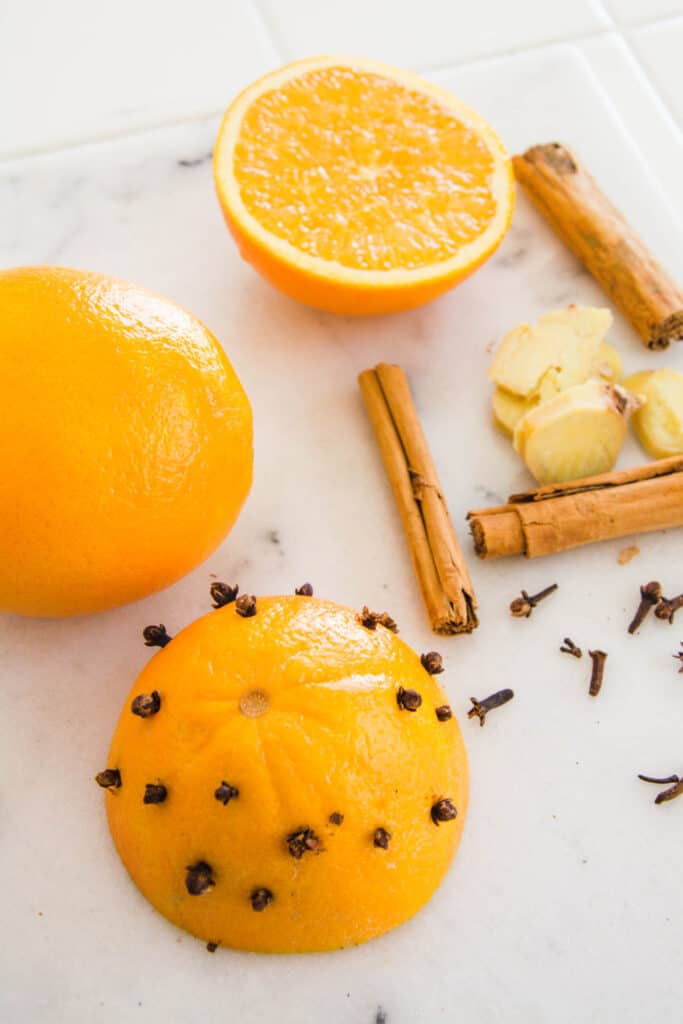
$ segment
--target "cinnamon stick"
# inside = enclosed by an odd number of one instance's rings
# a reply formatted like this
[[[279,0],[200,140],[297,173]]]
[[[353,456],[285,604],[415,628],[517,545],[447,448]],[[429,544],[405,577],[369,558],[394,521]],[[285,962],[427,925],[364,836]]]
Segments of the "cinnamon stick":
[[[398,366],[380,364],[359,374],[359,385],[400,514],[415,571],[433,631],[439,634],[469,633],[478,625],[475,595],[461,549],[453,529],[432,458],[414,406],[406,376]]]
[[[513,157],[514,170],[517,179],[563,241],[582,262],[612,300],[626,316],[646,346],[654,350],[666,349],[672,341],[683,340],[683,292],[658,262],[630,225],[572,153],[560,143],[533,146],[524,153]]]
[[[520,554],[533,558],[599,541],[683,525],[683,456],[674,456],[630,470],[609,473],[557,485],[552,485],[510,497],[506,505],[473,511],[468,514],[476,553],[482,560]]]

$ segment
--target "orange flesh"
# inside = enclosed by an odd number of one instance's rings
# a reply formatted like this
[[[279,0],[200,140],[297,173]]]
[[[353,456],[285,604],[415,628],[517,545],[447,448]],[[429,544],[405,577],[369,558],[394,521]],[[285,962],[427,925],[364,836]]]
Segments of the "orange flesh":
[[[258,97],[246,111],[235,150],[234,172],[245,208],[269,232],[312,256],[360,270],[418,269],[448,259],[481,234],[497,210],[490,184],[495,162],[491,152],[475,132],[433,98],[383,76],[342,66],[323,68],[305,73]]]

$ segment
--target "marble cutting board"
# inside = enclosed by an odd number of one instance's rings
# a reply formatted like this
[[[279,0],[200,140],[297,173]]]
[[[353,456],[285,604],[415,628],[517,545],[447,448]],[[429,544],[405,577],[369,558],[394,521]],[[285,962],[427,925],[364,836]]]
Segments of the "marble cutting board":
[[[681,533],[642,536],[639,557],[622,568],[617,541],[540,561],[470,562],[483,622],[474,637],[435,641],[425,621],[397,518],[356,387],[356,373],[380,360],[398,361],[408,373],[452,513],[468,552],[464,513],[531,484],[524,469],[489,420],[487,371],[493,345],[511,325],[571,301],[602,304],[603,294],[520,196],[512,231],[497,255],[473,278],[443,300],[406,315],[354,322],[298,307],[268,288],[239,258],[222,224],[212,186],[209,156],[218,124],[212,119],[0,167],[0,265],[56,263],[116,273],[170,295],[201,317],[223,343],[253,400],[256,428],[256,475],[253,493],[234,532],[209,561],[171,589],[128,608],[67,622],[0,619],[3,708],[0,718],[0,876],[4,880],[0,1020],[9,1024],[232,1021],[295,1024],[324,1018],[339,1024],[610,1022],[673,1024],[681,1019],[680,953],[683,888],[679,881],[683,805],[653,806],[653,791],[634,776],[683,770],[683,682],[672,659],[683,629],[649,621],[636,638],[625,635],[641,582],[658,577],[667,593],[683,589]],[[208,609],[210,573],[257,593],[287,592],[309,578],[319,594],[355,606],[385,608],[398,620],[402,636],[419,650],[440,648],[446,661],[445,687],[463,726],[473,772],[471,808],[463,844],[449,876],[429,906],[403,928],[360,948],[309,957],[265,957],[220,950],[214,955],[156,915],[130,883],[110,843],[94,774],[102,765],[123,697],[150,654],[139,637],[146,622],[164,622],[172,633]],[[491,119],[512,151],[555,138],[574,146],[672,272],[682,277],[681,231],[643,155],[579,51],[568,45],[477,64],[436,77]],[[628,371],[666,364],[683,370],[683,348],[658,356],[647,353],[618,315],[612,335]],[[610,652],[604,689],[597,701],[587,697],[589,666],[556,652],[563,636]],[[517,697],[481,729],[464,718],[470,699],[506,685]],[[512,620],[506,608],[521,587],[539,589],[555,581],[560,591],[529,621]],[[641,461],[644,455],[631,440],[619,465]]]

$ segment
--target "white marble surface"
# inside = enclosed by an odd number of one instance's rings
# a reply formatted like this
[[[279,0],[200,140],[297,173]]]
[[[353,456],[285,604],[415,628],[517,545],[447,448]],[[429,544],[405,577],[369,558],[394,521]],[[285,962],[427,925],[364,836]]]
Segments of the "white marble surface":
[[[141,132],[143,125],[169,121],[177,95],[140,75],[128,100],[135,108],[127,123],[111,112],[111,65],[97,71],[82,110],[58,110],[43,124],[18,95],[3,139],[4,153],[51,148],[49,153],[0,162],[0,266],[49,261],[118,273],[168,294],[202,317],[225,345],[252,398],[256,422],[255,486],[235,531],[208,562],[174,587],[137,605],[91,618],[59,622],[1,618],[0,839],[4,940],[0,945],[0,1020],[5,1024],[121,1024],[193,1024],[200,1021],[358,1024],[462,1021],[466,1024],[679,1024],[683,987],[679,965],[683,895],[678,879],[683,828],[683,803],[653,806],[653,793],[634,774],[681,771],[682,682],[672,658],[683,630],[652,621],[635,638],[625,635],[640,583],[659,577],[667,591],[683,590],[679,534],[639,537],[641,554],[626,567],[616,565],[619,541],[537,562],[472,563],[483,623],[474,637],[438,641],[447,663],[445,685],[463,725],[472,765],[472,804],[463,844],[449,876],[431,904],[404,928],[362,947],[334,954],[283,958],[207,951],[156,915],[129,882],[110,843],[93,774],[102,764],[121,701],[150,654],[139,638],[143,624],[162,620],[172,632],[207,609],[210,572],[260,593],[285,591],[310,578],[318,593],[349,604],[385,607],[398,619],[403,637],[420,650],[435,646],[418,601],[400,529],[356,389],[355,373],[383,358],[401,363],[410,376],[453,515],[468,550],[463,514],[529,484],[528,476],[488,420],[486,372],[492,343],[513,324],[566,301],[603,302],[600,292],[520,197],[512,232],[495,258],[455,292],[421,311],[379,320],[351,322],[300,308],[272,291],[240,261],[219,217],[208,161],[220,107],[264,63],[319,44],[306,1],[226,13],[244,36],[231,41],[241,64],[180,110],[182,124]],[[479,4],[472,22],[500,11],[500,33],[472,62],[437,72],[437,78],[490,116],[511,149],[558,136],[577,147],[663,260],[681,277],[681,201],[670,166],[681,146],[661,82],[650,82],[616,24],[648,21],[646,2],[579,3],[555,31],[539,21],[545,6],[528,0],[513,23],[506,4]],[[589,666],[556,652],[564,635],[610,652],[604,690],[596,701],[586,696]],[[445,52],[443,34],[431,20],[420,39],[395,42],[407,64],[458,60],[465,44]],[[650,356],[619,317],[613,334],[628,369],[665,364],[683,369],[683,349]],[[347,45],[379,52],[381,39],[354,5],[329,13]],[[503,685],[513,685],[517,697],[481,730],[464,718],[470,695],[482,696]],[[539,588],[556,580],[561,588],[528,622],[511,619],[506,605],[521,587]],[[7,52],[19,46],[31,19],[13,10]],[[544,46],[559,33],[582,34],[580,40]],[[401,9],[395,20],[407,34],[414,15]],[[94,143],[97,135],[121,133],[128,123],[131,136]],[[621,464],[643,458],[631,441]],[[489,56],[520,45],[524,53]]]

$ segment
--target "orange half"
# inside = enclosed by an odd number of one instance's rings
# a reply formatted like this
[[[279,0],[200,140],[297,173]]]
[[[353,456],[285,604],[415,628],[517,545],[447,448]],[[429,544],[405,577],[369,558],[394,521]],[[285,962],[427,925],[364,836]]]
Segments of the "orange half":
[[[245,259],[280,291],[309,305],[345,315],[379,314],[404,310],[431,300],[464,279],[497,249],[509,226],[514,202],[512,167],[501,141],[483,118],[445,90],[414,75],[371,61],[327,56],[292,63],[261,78],[239,95],[224,115],[214,154],[215,183],[225,219]]]

